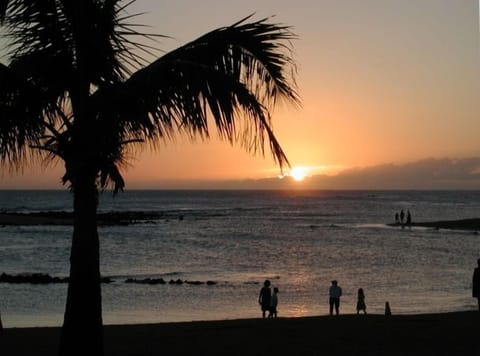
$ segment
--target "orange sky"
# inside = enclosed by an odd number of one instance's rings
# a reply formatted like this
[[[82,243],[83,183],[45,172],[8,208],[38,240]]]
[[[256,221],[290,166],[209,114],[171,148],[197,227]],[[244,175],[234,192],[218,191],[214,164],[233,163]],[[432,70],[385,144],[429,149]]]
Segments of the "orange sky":
[[[162,41],[160,46],[168,51],[214,28],[232,23],[254,12],[257,19],[276,14],[274,21],[292,25],[299,38],[294,44],[298,65],[298,83],[303,105],[300,109],[280,107],[274,113],[274,129],[292,164],[309,167],[310,174],[335,172],[342,168],[370,166],[390,162],[404,163],[430,157],[459,157],[480,156],[480,104],[479,4],[477,0],[419,0],[415,1],[393,0],[299,0],[295,1],[273,0],[235,2],[216,0],[180,0],[165,3],[148,0],[138,0],[130,12],[149,12],[140,19],[153,27],[151,31],[174,37]],[[126,172],[127,188],[162,188],[162,181],[261,178],[279,174],[268,152],[265,158],[251,156],[238,147],[232,147],[215,139],[205,143],[191,143],[180,140],[174,143],[167,143],[156,153],[146,151],[134,158]],[[60,188],[61,165],[45,170],[27,168],[23,176],[12,177],[4,172],[0,181],[0,188],[23,187],[46,188]]]

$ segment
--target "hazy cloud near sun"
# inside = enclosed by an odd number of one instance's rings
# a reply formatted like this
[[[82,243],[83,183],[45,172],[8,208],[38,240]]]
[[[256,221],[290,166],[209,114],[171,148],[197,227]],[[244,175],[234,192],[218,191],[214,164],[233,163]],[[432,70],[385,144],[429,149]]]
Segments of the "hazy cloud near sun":
[[[328,189],[438,189],[480,189],[480,157],[460,159],[452,159],[448,158],[438,159],[431,158],[404,164],[386,164],[363,168],[355,168],[346,170],[334,176],[320,175],[312,176],[301,182],[295,182],[290,178],[278,179],[274,178],[268,179],[238,181],[234,184],[224,183],[232,188],[246,188],[246,187],[271,189],[276,188]]]
[[[402,165],[392,164],[381,165],[363,169],[354,169],[346,171],[336,177],[332,177],[332,184],[346,188],[349,186],[358,189],[476,189],[480,188],[480,157],[464,159],[427,159]]]

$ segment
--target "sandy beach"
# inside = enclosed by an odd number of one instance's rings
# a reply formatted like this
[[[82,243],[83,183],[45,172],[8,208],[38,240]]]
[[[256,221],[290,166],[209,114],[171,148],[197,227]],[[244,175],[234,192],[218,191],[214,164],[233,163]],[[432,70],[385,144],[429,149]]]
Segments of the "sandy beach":
[[[145,355],[347,355],[467,355],[476,356],[480,355],[480,340],[478,333],[480,313],[475,311],[438,314],[410,315],[395,315],[388,317],[381,315],[345,315],[337,317],[321,316],[315,317],[264,319],[252,319],[139,325],[115,325],[105,326],[105,354],[110,356]],[[0,338],[1,354],[6,356],[55,355],[61,328],[6,328]]]

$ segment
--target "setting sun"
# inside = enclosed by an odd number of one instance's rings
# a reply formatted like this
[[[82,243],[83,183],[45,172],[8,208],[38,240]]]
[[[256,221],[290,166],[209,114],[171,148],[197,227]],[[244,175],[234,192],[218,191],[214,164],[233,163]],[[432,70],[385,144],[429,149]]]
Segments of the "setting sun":
[[[304,180],[308,173],[308,169],[305,167],[293,167],[289,173],[289,177],[290,176],[296,181],[300,181]]]

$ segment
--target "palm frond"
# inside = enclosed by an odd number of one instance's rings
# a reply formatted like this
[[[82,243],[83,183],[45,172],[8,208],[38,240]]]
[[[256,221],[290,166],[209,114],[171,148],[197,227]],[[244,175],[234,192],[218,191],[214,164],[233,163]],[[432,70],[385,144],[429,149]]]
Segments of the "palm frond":
[[[137,15],[126,14],[125,8],[135,1],[107,0],[72,1],[68,0],[0,0],[0,19],[10,40],[10,64],[0,68],[0,162],[19,162],[32,147],[50,157],[57,156],[66,162],[65,180],[73,183],[74,177],[87,165],[98,174],[98,182],[101,187],[111,181],[119,190],[125,185],[117,168],[125,159],[129,146],[145,142],[157,147],[159,142],[175,138],[178,132],[190,138],[209,138],[214,130],[223,139],[231,143],[239,142],[250,152],[264,154],[267,146],[281,168],[289,163],[273,132],[270,111],[280,100],[299,105],[295,79],[296,72],[291,43],[296,37],[288,26],[270,23],[268,18],[249,23],[250,16],[230,26],[217,29],[161,57],[145,66],[145,55],[150,57],[157,53],[156,40],[165,37],[143,31],[139,25],[131,22]]]
[[[0,19],[6,28],[11,41],[10,45],[12,58],[19,58],[29,55],[48,51],[52,57],[59,55],[65,59],[65,63],[81,74],[81,79],[97,86],[114,83],[127,77],[134,69],[146,64],[138,50],[147,52],[151,50],[147,44],[138,43],[129,39],[135,37],[143,37],[152,41],[156,35],[140,32],[134,29],[136,25],[128,22],[137,15],[124,15],[125,8],[129,6],[133,1],[123,5],[121,0],[88,1],[52,0],[0,0]]]
[[[38,145],[41,136],[45,128],[44,122],[41,118],[44,110],[42,103],[41,95],[24,80],[16,75],[10,68],[0,63],[0,163],[8,165],[12,167],[17,167],[22,165],[29,152],[29,147]]]
[[[289,27],[271,24],[264,19],[253,23],[238,22],[232,26],[218,29],[165,55],[143,69],[136,72],[125,82],[98,93],[97,103],[107,104],[102,115],[110,120],[122,120],[132,135],[151,141],[173,137],[178,130],[190,136],[207,138],[210,134],[209,115],[213,118],[219,136],[230,142],[239,141],[252,152],[264,152],[265,139],[267,139],[274,158],[282,166],[289,163],[273,133],[268,110],[280,99],[299,104],[294,76],[295,68],[288,42],[295,38]]]

